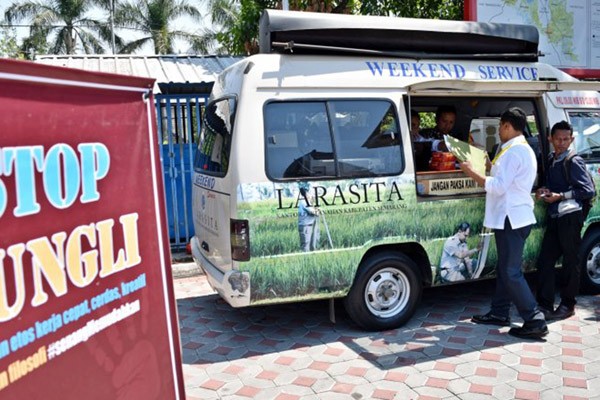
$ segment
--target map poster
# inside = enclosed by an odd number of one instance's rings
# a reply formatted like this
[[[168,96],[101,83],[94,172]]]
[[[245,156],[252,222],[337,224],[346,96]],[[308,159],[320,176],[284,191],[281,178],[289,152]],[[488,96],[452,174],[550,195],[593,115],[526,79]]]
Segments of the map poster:
[[[540,36],[539,49],[543,55],[538,60],[557,67],[578,78],[600,78],[600,0],[465,0],[465,19],[480,22],[520,24],[532,25],[537,28]]]
[[[139,400],[184,398],[180,348],[169,259],[160,170],[151,90],[154,80],[88,72],[0,58],[0,396],[1,400],[116,399]]]

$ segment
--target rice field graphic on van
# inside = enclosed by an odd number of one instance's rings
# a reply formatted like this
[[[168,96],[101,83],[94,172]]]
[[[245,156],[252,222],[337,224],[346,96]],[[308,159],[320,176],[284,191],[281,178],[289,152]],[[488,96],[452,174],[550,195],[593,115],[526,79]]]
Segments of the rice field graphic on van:
[[[250,232],[251,260],[240,264],[240,270],[249,273],[251,278],[251,302],[255,304],[273,301],[340,297],[347,294],[361,260],[371,247],[403,243],[413,243],[422,247],[429,258],[433,285],[462,280],[493,276],[497,256],[493,235],[483,230],[484,196],[447,200],[417,198],[414,178],[394,177],[328,181],[242,184],[238,188],[238,218],[249,220]],[[448,258],[443,260],[444,246],[465,246],[471,254],[463,273],[450,276],[442,270],[447,267]],[[544,217],[544,207],[536,206],[537,224],[532,231],[525,247],[524,257],[526,270],[535,269],[535,260],[543,232],[539,223]],[[460,234],[458,227],[468,223],[469,235]]]

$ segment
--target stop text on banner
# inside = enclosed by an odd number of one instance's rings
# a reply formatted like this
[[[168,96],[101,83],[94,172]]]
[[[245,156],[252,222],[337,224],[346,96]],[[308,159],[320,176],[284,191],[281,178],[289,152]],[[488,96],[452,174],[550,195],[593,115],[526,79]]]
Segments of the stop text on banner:
[[[56,297],[66,295],[69,289],[68,281],[80,288],[88,286],[98,277],[103,278],[140,264],[141,260],[138,233],[138,213],[120,215],[117,223],[114,218],[105,219],[76,227],[69,232],[61,231],[48,236],[33,238],[27,241],[11,244],[5,249],[0,247],[0,323],[18,317],[28,299],[34,308],[47,302],[49,297],[43,281],[49,286]],[[38,196],[45,196],[48,203],[58,209],[66,209],[78,202],[87,203],[98,201],[101,196],[97,183],[108,175],[110,168],[110,153],[103,143],[80,143],[76,151],[69,145],[62,143],[55,144],[45,153],[42,145],[0,148],[0,222],[6,211],[19,218],[42,212]],[[25,285],[24,257],[29,257],[32,265],[32,285]],[[14,294],[9,297],[9,283],[5,275],[6,264],[12,268]],[[116,229],[120,229],[124,246],[115,253],[114,235]],[[42,179],[43,194],[36,192],[36,178]],[[10,189],[2,178],[9,178],[15,184]],[[11,210],[6,210],[10,199],[16,206]],[[26,287],[33,287],[32,293],[26,293]]]

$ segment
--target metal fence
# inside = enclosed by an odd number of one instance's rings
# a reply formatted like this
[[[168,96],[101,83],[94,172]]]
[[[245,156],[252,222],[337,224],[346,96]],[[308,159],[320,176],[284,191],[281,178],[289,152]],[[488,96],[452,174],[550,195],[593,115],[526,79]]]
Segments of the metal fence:
[[[175,251],[184,250],[194,233],[192,208],[191,207],[191,176],[195,149],[201,130],[202,115],[208,95],[202,94],[191,95],[187,94],[168,95],[156,94],[155,99],[159,144],[164,181],[167,216],[171,249]]]

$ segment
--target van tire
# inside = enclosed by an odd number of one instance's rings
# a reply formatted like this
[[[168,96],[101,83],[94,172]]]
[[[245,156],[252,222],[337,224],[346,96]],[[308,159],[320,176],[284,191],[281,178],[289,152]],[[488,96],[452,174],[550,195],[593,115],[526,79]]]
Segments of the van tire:
[[[582,243],[580,256],[581,258],[581,292],[588,294],[596,294],[600,293],[600,229],[596,229],[586,234]]]
[[[364,260],[359,267],[353,284],[348,294],[344,300],[344,306],[351,319],[361,328],[370,331],[388,330],[400,327],[412,317],[421,298],[422,288],[420,277],[417,266],[411,259],[400,253],[384,252],[372,256]]]

